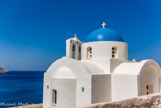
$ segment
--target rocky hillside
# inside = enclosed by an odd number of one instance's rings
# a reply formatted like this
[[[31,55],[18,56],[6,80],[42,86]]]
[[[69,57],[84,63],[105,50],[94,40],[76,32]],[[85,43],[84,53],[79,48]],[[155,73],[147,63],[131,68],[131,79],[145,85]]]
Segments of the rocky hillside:
[[[88,106],[82,107],[78,107],[81,108],[161,108],[161,94],[153,94],[151,95],[138,97],[134,98],[121,101],[117,102],[103,103],[96,104]]]
[[[91,106],[77,107],[78,108],[161,108],[161,93],[159,94],[155,94],[143,96],[138,97],[130,99],[120,101],[116,102],[102,103],[90,105]],[[17,107],[13,107],[16,108],[43,108],[42,104],[36,104],[34,105],[25,106]]]

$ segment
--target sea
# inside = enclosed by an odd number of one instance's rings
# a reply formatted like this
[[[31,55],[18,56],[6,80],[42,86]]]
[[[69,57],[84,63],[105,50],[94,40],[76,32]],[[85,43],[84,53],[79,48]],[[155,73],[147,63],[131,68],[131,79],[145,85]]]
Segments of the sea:
[[[44,71],[9,71],[9,72],[2,74],[0,74],[0,108],[5,108],[19,106],[30,105],[35,104],[42,103],[43,97],[43,79]]]

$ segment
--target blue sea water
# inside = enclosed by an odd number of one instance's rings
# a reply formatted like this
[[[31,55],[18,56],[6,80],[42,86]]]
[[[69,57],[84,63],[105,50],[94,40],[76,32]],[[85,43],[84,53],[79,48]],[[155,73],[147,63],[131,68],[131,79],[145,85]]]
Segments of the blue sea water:
[[[43,93],[43,76],[44,72],[40,71],[11,71],[9,72],[4,74],[0,74],[0,108],[4,108],[18,106],[34,104],[38,103],[42,103]]]

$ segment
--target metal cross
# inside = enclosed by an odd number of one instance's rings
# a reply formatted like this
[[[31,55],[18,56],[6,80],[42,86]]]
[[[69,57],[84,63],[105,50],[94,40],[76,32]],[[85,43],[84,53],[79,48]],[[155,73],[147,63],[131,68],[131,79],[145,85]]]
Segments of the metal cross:
[[[104,29],[106,24],[104,21],[102,25],[103,27]]]
[[[77,37],[77,34],[75,32],[74,36]]]

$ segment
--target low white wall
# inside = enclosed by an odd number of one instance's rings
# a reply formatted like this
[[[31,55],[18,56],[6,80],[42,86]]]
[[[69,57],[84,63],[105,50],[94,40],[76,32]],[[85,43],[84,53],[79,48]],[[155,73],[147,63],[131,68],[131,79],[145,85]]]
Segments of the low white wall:
[[[130,98],[136,97],[138,96],[138,92],[137,75],[133,75],[121,74],[113,74],[112,77],[112,101],[117,101]]]
[[[89,75],[85,75],[83,79],[83,76],[81,79],[77,79],[77,85],[76,89],[77,87],[76,92],[76,106],[80,106],[85,105],[83,106],[91,104],[91,76]],[[84,91],[82,91],[82,87],[84,87]]]
[[[111,74],[101,74],[103,75],[99,74],[95,74],[97,75],[92,75],[92,104],[97,103],[103,102],[107,102],[111,101]]]
[[[51,107],[49,108],[71,108],[76,106],[76,79],[72,78],[74,79],[60,78],[51,78],[51,82],[53,82],[49,85],[51,85],[50,92],[51,96],[50,94],[50,103]],[[53,89],[57,91],[57,103],[54,107],[54,105],[52,105],[52,91]]]
[[[49,88],[50,86],[49,87],[50,83],[49,81],[50,79],[47,73],[45,71],[44,76],[44,80],[43,84],[44,82],[43,87],[43,108],[50,108],[50,99],[49,101],[50,93],[50,89],[47,89],[47,85]]]

